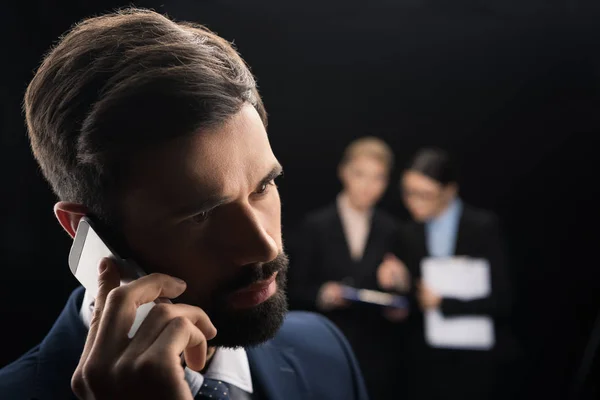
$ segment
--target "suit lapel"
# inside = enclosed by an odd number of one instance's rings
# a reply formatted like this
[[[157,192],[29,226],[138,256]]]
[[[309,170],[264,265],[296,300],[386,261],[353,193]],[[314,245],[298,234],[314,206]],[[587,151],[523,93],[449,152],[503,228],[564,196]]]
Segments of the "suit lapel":
[[[427,247],[427,239],[426,235],[425,224],[419,223],[414,225],[415,235],[414,233],[416,251],[417,251],[421,258],[431,256]]]
[[[336,264],[332,267],[336,272],[337,278],[347,285],[354,286],[359,282],[356,281],[357,271],[360,264],[353,260],[351,256],[349,244],[346,236],[339,211],[336,204],[334,204],[332,212],[333,212],[333,222],[330,233],[331,243],[326,244],[337,249],[336,253]]]
[[[382,259],[383,254],[381,254],[382,244],[385,240],[384,233],[382,229],[382,216],[375,210],[374,210],[370,225],[368,234],[362,258],[357,264],[360,264],[360,268],[357,272],[361,279],[362,280],[375,275],[373,268],[378,266]]]
[[[380,220],[379,215],[376,210],[374,210],[369,227],[369,230],[361,262],[368,260],[372,253],[374,242],[375,244],[379,240],[380,226]]]
[[[338,243],[344,251],[343,253],[345,258],[348,259],[344,261],[352,261],[349,245],[346,237],[340,214],[336,204],[334,204],[333,213],[335,222],[332,227],[332,238],[334,241],[334,243]]]
[[[378,234],[381,221],[376,209],[373,211],[373,215],[369,226],[369,230],[362,257],[360,260],[354,261],[352,258],[348,241],[346,237],[340,214],[336,203],[334,206],[335,225],[334,230],[335,230],[334,237],[344,248],[344,254],[347,259],[346,261],[350,263],[359,264],[363,263],[367,258],[369,254],[369,251],[372,247],[373,243],[378,239],[377,234]]]
[[[279,347],[271,342],[268,342],[260,346],[248,349],[247,351],[252,375],[263,390],[268,400],[301,400],[311,398],[305,378],[292,348]]]
[[[467,213],[468,217],[468,208],[464,207],[460,218],[456,235],[456,244],[454,254],[458,256],[467,255],[467,252],[465,248],[465,243],[469,243],[469,237],[471,236],[471,232],[469,230],[469,224],[465,221]]]

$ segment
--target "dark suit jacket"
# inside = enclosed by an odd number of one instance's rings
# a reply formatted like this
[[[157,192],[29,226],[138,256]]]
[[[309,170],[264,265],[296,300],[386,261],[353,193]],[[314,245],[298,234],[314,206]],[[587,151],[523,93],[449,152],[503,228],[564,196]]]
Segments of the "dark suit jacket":
[[[292,247],[289,286],[290,303],[293,307],[305,310],[316,310],[317,293],[326,281],[346,282],[353,287],[379,290],[376,281],[376,270],[386,253],[391,251],[391,246],[396,234],[397,224],[393,217],[381,210],[376,209],[373,214],[370,230],[363,257],[360,261],[354,261],[351,256],[336,203],[334,203],[324,208],[316,211],[307,216]],[[386,375],[390,372],[387,364],[391,359],[386,342],[402,340],[391,336],[394,328],[392,323],[383,318],[381,307],[353,304],[349,308],[321,313],[334,322],[346,336],[354,350],[362,370],[372,398],[387,398],[385,386],[396,387],[395,383]]]
[[[426,245],[426,237],[425,224],[411,222],[400,228],[394,247],[395,255],[405,263],[413,279],[412,290],[409,296],[411,303],[411,314],[406,324],[404,333],[406,338],[402,351],[410,365],[407,369],[413,374],[410,380],[415,386],[414,398],[431,399],[440,397],[470,399],[488,399],[497,389],[498,383],[496,377],[500,375],[499,365],[509,358],[514,344],[507,324],[511,309],[511,299],[505,252],[497,219],[493,214],[465,205],[460,219],[454,255],[488,259],[490,264],[491,286],[491,295],[486,298],[468,301],[444,298],[440,307],[442,313],[446,316],[471,315],[489,315],[494,318],[496,335],[496,345],[492,351],[477,351],[442,349],[431,348],[425,341],[423,314],[420,310],[415,293],[415,284],[421,277],[420,262],[429,255]]]
[[[391,250],[391,246],[395,237],[397,226],[395,219],[384,211],[377,209],[373,213],[369,236],[362,259],[357,262],[351,258],[349,247],[345,236],[336,203],[307,215],[303,224],[295,246],[290,275],[290,297],[294,304],[306,309],[316,309],[317,294],[322,284],[328,281],[345,281],[350,285],[358,288],[377,289],[375,270],[381,262],[385,253]]]
[[[247,349],[252,376],[264,398],[276,400],[332,399],[341,400],[351,399],[367,400],[362,377],[352,352],[344,337],[329,321],[313,313],[291,312],[275,338],[258,347]],[[0,370],[0,400],[59,400],[76,399],[70,388],[71,377],[77,365],[86,339],[87,331],[80,318],[79,313],[84,291],[78,287],[73,293],[61,314],[46,338],[37,346],[13,363]]]
[[[486,298],[468,301],[464,301],[453,299],[443,299],[441,307],[442,313],[447,316],[458,315],[472,315],[483,314],[490,315],[497,319],[502,319],[509,316],[511,308],[509,279],[507,275],[505,253],[497,219],[493,214],[465,205],[460,219],[454,255],[488,259],[490,264],[491,282],[491,295]],[[421,278],[420,262],[429,255],[426,245],[425,224],[411,223],[402,227],[394,245],[394,252],[398,258],[404,261],[411,273],[414,283]]]

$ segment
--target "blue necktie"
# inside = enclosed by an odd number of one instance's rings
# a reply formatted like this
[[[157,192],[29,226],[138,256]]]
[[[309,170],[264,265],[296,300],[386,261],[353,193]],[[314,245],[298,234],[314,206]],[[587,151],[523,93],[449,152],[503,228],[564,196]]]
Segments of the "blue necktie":
[[[201,388],[195,398],[195,400],[230,400],[229,392],[229,388],[224,382],[212,379],[205,378]]]

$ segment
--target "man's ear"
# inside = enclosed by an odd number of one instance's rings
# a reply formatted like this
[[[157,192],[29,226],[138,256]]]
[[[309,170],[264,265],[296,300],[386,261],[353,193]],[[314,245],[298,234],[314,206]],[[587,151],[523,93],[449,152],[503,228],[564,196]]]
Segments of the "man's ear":
[[[80,219],[88,213],[88,209],[81,204],[61,201],[55,204],[54,209],[55,215],[63,229],[73,238],[74,238]]]

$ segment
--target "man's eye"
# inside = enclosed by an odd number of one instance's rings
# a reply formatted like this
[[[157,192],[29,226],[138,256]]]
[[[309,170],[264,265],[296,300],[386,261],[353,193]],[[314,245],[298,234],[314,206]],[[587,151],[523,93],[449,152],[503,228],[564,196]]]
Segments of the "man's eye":
[[[269,187],[275,185],[274,180],[272,180],[268,182],[261,185],[257,192],[257,194],[264,194],[268,191]]]
[[[204,222],[208,219],[210,215],[210,211],[206,211],[195,215],[191,217],[191,221],[197,224],[200,224]]]

